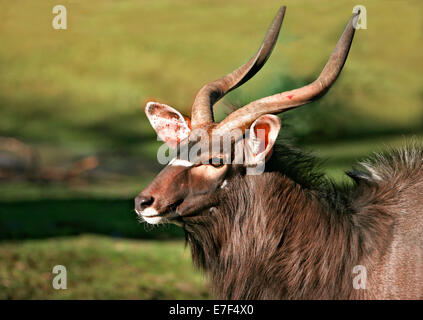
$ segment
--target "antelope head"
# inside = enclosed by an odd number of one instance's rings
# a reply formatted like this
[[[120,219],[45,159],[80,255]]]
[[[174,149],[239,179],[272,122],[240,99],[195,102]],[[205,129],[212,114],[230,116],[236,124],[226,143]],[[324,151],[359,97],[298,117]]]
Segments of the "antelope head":
[[[325,94],[338,77],[346,60],[353,37],[359,13],[353,14],[322,72],[315,81],[303,87],[277,94],[254,101],[233,112],[218,124],[213,119],[213,105],[227,93],[243,84],[256,74],[268,59],[276,42],[285,13],[286,7],[281,7],[272,23],[263,42],[256,54],[243,65],[231,73],[202,87],[196,96],[192,107],[191,118],[183,115],[172,107],[155,102],[149,102],[144,110],[159,138],[176,151],[173,159],[135,199],[135,210],[142,219],[151,224],[162,222],[185,222],[199,215],[208,214],[211,208],[216,205],[216,193],[224,189],[230,179],[237,175],[245,174],[249,168],[261,167],[269,157],[281,126],[280,120],[276,115],[299,106],[309,103]],[[220,141],[229,141],[226,144]]]

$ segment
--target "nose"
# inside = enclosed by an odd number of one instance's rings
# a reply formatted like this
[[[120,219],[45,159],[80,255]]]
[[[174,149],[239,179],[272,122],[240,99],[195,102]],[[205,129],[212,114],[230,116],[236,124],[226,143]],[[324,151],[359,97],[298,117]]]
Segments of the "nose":
[[[150,196],[148,196],[138,195],[135,199],[135,208],[137,211],[141,211],[148,207],[154,203],[154,197]]]

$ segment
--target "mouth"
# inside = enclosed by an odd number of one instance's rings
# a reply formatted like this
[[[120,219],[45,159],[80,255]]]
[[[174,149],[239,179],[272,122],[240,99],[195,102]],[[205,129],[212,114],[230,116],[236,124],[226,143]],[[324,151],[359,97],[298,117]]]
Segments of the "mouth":
[[[153,210],[157,212],[154,214],[153,214],[149,212],[145,213],[147,209],[141,212],[137,211],[136,211],[139,217],[144,221],[150,224],[157,224],[161,222],[166,222],[174,219],[178,217],[180,215],[175,212],[168,211],[163,213],[156,213],[158,212],[157,211],[153,209]]]
[[[183,200],[175,203],[171,205],[166,208],[166,211],[162,212],[157,211],[156,209],[150,208],[145,209],[141,211],[137,210],[138,209],[135,210],[138,216],[146,222],[150,224],[157,224],[161,222],[164,222],[172,220],[177,218],[181,216],[179,214],[177,209],[179,205],[180,204],[181,204]]]

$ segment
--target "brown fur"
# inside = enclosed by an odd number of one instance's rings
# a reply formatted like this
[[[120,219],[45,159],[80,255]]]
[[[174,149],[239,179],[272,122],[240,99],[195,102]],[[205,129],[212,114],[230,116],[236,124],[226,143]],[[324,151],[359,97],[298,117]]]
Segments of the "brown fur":
[[[354,187],[336,187],[313,169],[313,161],[287,148],[278,151],[272,156],[264,174],[257,176],[238,175],[229,180],[227,188],[218,190],[213,201],[220,204],[206,212],[184,220],[184,227],[195,264],[207,273],[215,297],[229,299],[350,299],[423,298],[423,148],[410,147],[384,156],[378,156],[363,165],[362,169],[350,174],[355,180]],[[360,264],[367,268],[367,289],[353,289],[353,267]]]

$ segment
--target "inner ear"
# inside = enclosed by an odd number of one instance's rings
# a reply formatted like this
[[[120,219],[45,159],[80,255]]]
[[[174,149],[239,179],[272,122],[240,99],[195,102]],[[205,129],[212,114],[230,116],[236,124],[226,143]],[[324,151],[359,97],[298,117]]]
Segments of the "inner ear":
[[[191,130],[190,120],[189,117],[183,115],[175,109],[167,105],[154,102],[150,102],[146,104],[145,112],[153,128],[156,132],[159,138],[171,147],[175,148],[179,142],[188,137]]]
[[[281,123],[279,118],[274,115],[263,115],[255,121],[251,126],[249,132],[249,136],[247,139],[247,144],[250,150],[250,161],[257,163],[262,160],[268,157],[275,143],[281,127]]]
[[[269,124],[264,122],[260,122],[253,127],[254,132],[254,136],[259,142],[258,150],[265,150],[269,143],[269,136],[270,128]],[[261,138],[260,135],[264,135]]]

